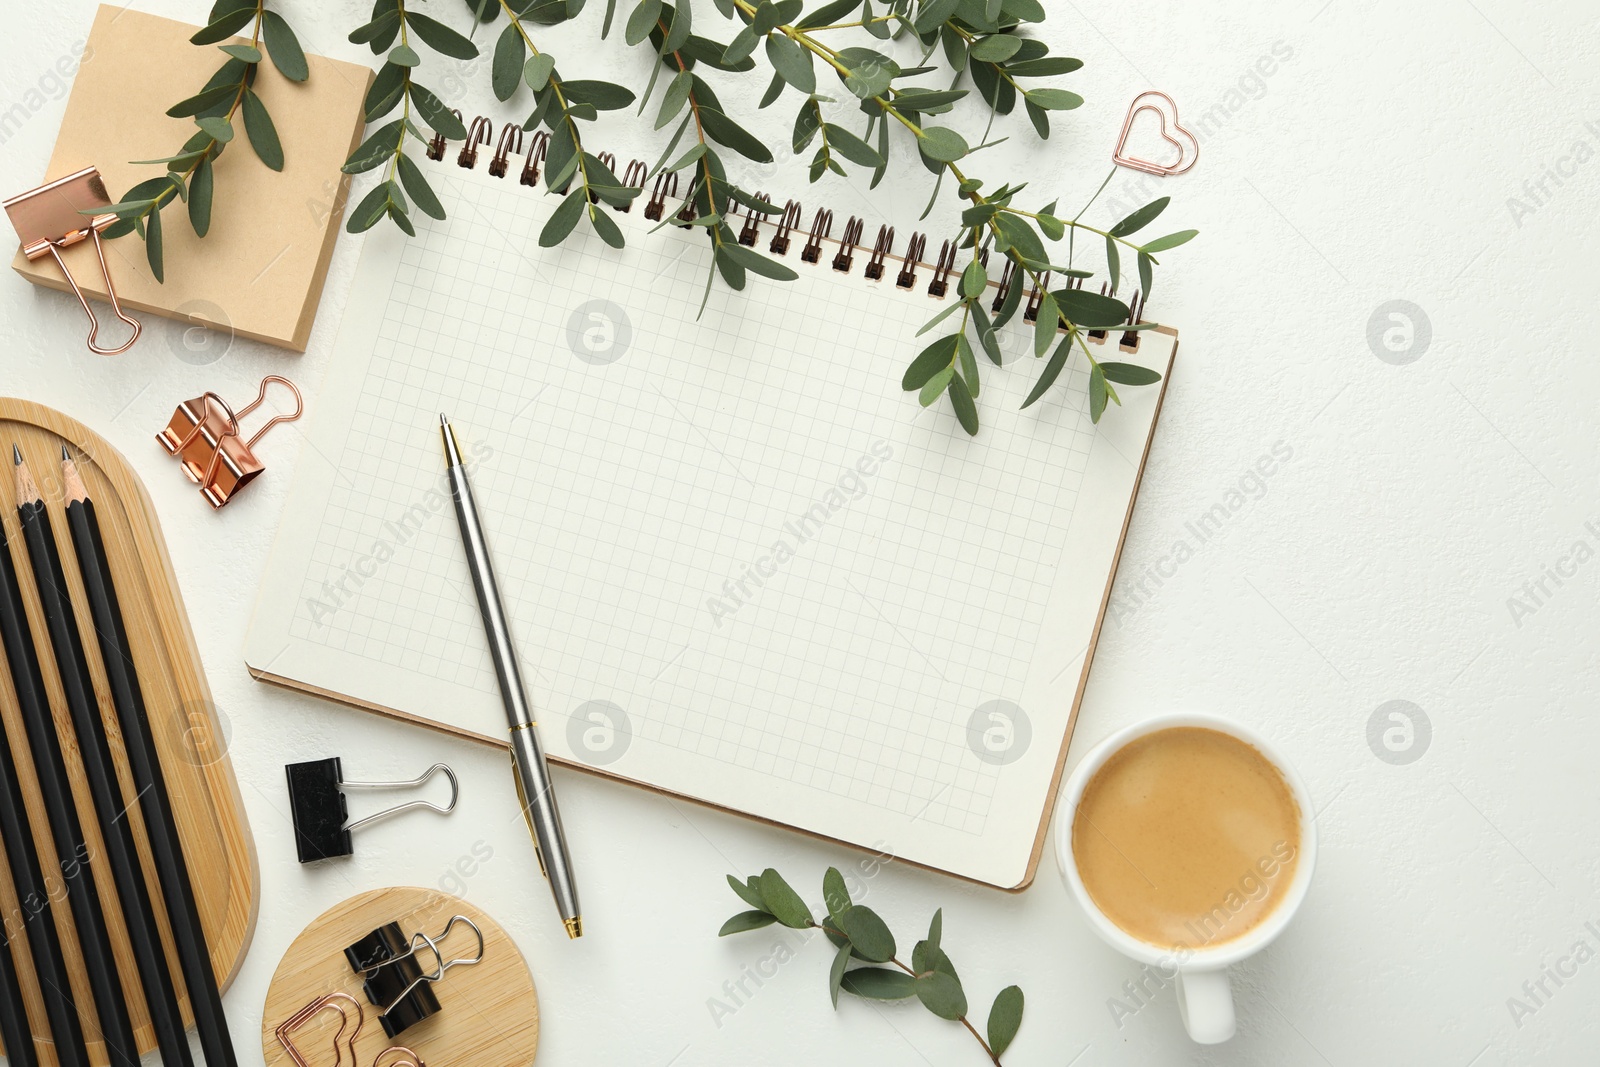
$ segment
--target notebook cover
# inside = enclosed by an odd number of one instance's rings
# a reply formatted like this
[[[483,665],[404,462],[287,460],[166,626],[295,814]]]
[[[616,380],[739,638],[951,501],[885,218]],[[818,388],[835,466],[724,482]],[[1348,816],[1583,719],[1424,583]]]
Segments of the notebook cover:
[[[208,237],[196,237],[181,203],[163,212],[165,284],[150,274],[143,244],[135,234],[105,243],[108,267],[124,307],[230,331],[241,336],[301,352],[307,346],[350,181],[339,169],[363,133],[362,100],[374,73],[365,66],[307,54],[310,78],[301,84],[288,81],[265,59],[253,88],[271,113],[284,149],[285,170],[273,173],[256,157],[242,133],[215,161],[215,203]],[[140,181],[160,175],[160,167],[129,162],[173,155],[194,130],[193,119],[167,117],[166,108],[200,89],[225,58],[214,46],[195,46],[187,40],[200,27],[128,9],[102,5],[98,8],[43,183],[92,165],[98,168],[113,199]],[[90,242],[66,250],[64,258],[86,294],[104,301],[106,289]],[[12,267],[29,281],[63,291],[69,288],[51,257],[29,262],[18,250]]]

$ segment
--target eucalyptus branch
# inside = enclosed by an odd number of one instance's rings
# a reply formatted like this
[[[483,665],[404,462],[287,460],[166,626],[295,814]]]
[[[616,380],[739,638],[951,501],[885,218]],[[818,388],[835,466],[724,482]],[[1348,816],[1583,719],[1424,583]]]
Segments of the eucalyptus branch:
[[[779,924],[794,929],[822,931],[837,951],[829,974],[829,994],[836,1010],[841,991],[863,999],[887,1001],[917,999],[934,1015],[960,1024],[973,1036],[991,1063],[997,1067],[1020,1027],[1025,999],[1019,987],[1011,985],[996,995],[987,1018],[985,1037],[968,1018],[968,999],[957,972],[942,945],[942,909],[934,913],[926,938],[915,943],[909,966],[898,957],[894,935],[879,915],[864,905],[852,903],[845,878],[836,868],[829,867],[823,878],[823,905],[827,912],[826,922],[816,922],[811,910],[776,870],[769,868],[742,881],[729,874],[728,885],[750,907],[724,922],[719,937]]]
[[[118,220],[102,232],[108,240],[135,231],[145,240],[147,259],[156,281],[165,281],[161,210],[176,198],[186,201],[192,229],[202,239],[209,231],[214,188],[213,162],[235,135],[234,120],[241,113],[247,136],[260,161],[277,172],[284,166],[283,149],[270,115],[253,89],[264,45],[279,73],[293,81],[306,81],[310,70],[297,38],[283,17],[265,8],[265,0],[216,0],[205,27],[190,38],[197,45],[218,44],[251,25],[249,44],[219,44],[227,59],[200,91],[167,109],[168,116],[193,118],[198,129],[174,156],[134,162],[165,166],[166,174],[136,184],[114,205],[88,213],[109,212]]]

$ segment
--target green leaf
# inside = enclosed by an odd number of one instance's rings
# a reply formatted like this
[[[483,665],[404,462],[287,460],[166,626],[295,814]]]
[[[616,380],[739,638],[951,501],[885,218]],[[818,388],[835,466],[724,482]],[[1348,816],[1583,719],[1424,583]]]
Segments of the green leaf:
[[[517,26],[513,23],[506,26],[496,43],[491,72],[491,86],[498,100],[508,100],[515,92],[521,79],[526,51],[526,47]]]
[[[163,243],[160,214],[159,210],[153,210],[147,215],[145,240],[147,258],[152,274],[159,283],[164,283]]]
[[[968,337],[964,332],[958,334],[957,355],[957,362],[963,379],[971,395],[975,397],[979,395],[980,386],[976,358]]]
[[[1115,238],[1108,236],[1105,240],[1106,248],[1107,272],[1110,288],[1114,291],[1117,287],[1121,273],[1120,262],[1120,255]]]
[[[784,265],[747,247],[735,243],[722,243],[717,246],[717,254],[719,258],[726,256],[743,268],[762,276],[781,281],[792,281],[798,278],[796,272]]]
[[[997,995],[990,1010],[986,1027],[989,1045],[995,1057],[999,1057],[1009,1048],[1020,1026],[1024,1005],[1024,995],[1018,986],[1014,985],[1005,988]]]
[[[992,363],[997,366],[1004,364],[998,341],[997,332],[984,308],[982,300],[974,300],[971,305],[971,313],[981,346]]]
[[[1046,56],[1040,59],[1020,59],[1006,67],[1006,73],[1015,78],[1047,78],[1057,74],[1069,74],[1083,66],[1083,59],[1074,59],[1070,56]]]
[[[247,88],[244,95],[242,111],[244,125],[250,142],[256,154],[269,169],[281,172],[284,165],[283,149],[271,117],[257,95]]]
[[[703,106],[699,112],[702,125],[706,133],[711,139],[732,149],[756,162],[770,162],[774,159],[767,146],[719,111]]]
[[[810,53],[788,37],[775,34],[767,38],[766,49],[768,58],[777,72],[791,85],[803,93],[810,94],[816,91],[816,81]]]
[[[941,163],[953,162],[965,156],[969,150],[969,146],[963,137],[955,131],[945,127],[925,127],[918,136],[918,146],[924,156]]]
[[[1050,138],[1050,122],[1048,112],[1036,104],[1030,99],[1025,99],[1025,111],[1037,134],[1042,140]]]
[[[360,233],[369,229],[385,216],[389,200],[389,182],[381,182],[370,191],[347,216],[346,230],[351,233]]]
[[[677,52],[689,39],[692,26],[692,6],[689,0],[680,0],[674,7],[672,19],[665,34],[660,50],[663,55]]]
[[[1079,94],[1056,88],[1039,88],[1030,90],[1025,93],[1025,99],[1031,104],[1044,109],[1061,111],[1077,109],[1083,105],[1084,99]]]
[[[783,925],[802,930],[815,924],[809,909],[804,902],[775,869],[766,868],[759,878],[759,888],[769,910]]]
[[[823,885],[824,903],[831,918],[835,918],[843,911],[851,906],[848,890],[842,874],[834,867],[829,867],[823,876]],[[859,0],[852,0],[852,4],[859,3]]]
[[[765,910],[765,903],[755,885],[755,879],[751,879],[749,883],[742,882],[731,874],[726,876],[729,885],[737,895],[754,909]]]
[[[871,909],[863,905],[851,905],[836,916],[839,929],[855,947],[857,955],[872,962],[880,963],[889,961],[895,954],[896,947],[893,935],[881,918]]]
[[[552,247],[560,243],[571,233],[588,202],[586,193],[581,186],[571,190],[547,221],[539,237],[539,244],[543,247]]]
[[[448,108],[429,90],[417,83],[412,83],[410,87],[410,96],[418,111],[431,128],[444,135],[447,139],[464,140],[467,135],[467,130],[461,119]]]
[[[953,407],[964,430],[971,436],[976,436],[979,429],[979,421],[973,400],[964,382],[958,375],[951,380],[947,391]]]
[[[193,172],[189,182],[188,211],[192,227],[197,236],[204,238],[209,229],[214,186],[214,179],[211,160],[207,158],[200,161]]]
[[[1158,217],[1170,203],[1170,197],[1161,197],[1134,211],[1110,229],[1109,233],[1114,237],[1123,237],[1136,232]]]
[[[962,302],[953,302],[938,313],[918,330],[916,336],[920,336],[963,307]]]
[[[389,11],[351,32],[346,39],[357,44],[368,44],[374,54],[382,53],[393,41],[401,26],[401,19],[398,9]]]
[[[1150,255],[1183,245],[1197,236],[1198,230],[1189,229],[1181,231],[1159,238],[1144,245],[1142,250]]]
[[[637,7],[631,12],[624,28],[624,38],[626,43],[631,46],[637,45],[645,40],[655,28],[663,10],[662,0],[641,0]]]
[[[1053,295],[1062,314],[1069,321],[1081,327],[1092,329],[1110,328],[1125,323],[1129,317],[1129,310],[1126,304],[1111,297],[1081,289],[1064,289],[1054,291]]]
[[[625,246],[625,239],[620,229],[612,216],[610,211],[603,207],[591,204],[589,208],[591,223],[598,234],[609,246],[620,249]]]
[[[403,119],[395,119],[373,132],[366,141],[351,154],[341,169],[344,173],[351,174],[361,173],[386,163],[394,153],[403,133]]]
[[[399,67],[413,68],[421,64],[421,56],[407,44],[399,44],[392,49],[386,57],[386,62]]]
[[[1100,368],[1107,380],[1114,383],[1135,386],[1141,386],[1153,384],[1161,380],[1161,374],[1154,370],[1138,365],[1120,362],[1105,362],[1100,364]]]
[[[655,122],[655,129],[661,129],[675,118],[688,101],[693,83],[693,76],[687,69],[678,73],[669,84],[663,95],[660,111]]]
[[[1030,264],[1039,267],[1048,264],[1048,257],[1041,238],[1025,218],[1013,214],[1002,212],[994,220],[1002,235],[1015,252]],[[1025,280],[1023,272],[1018,270],[1015,275],[1020,282]]]
[[[229,45],[219,45],[219,50],[230,56],[248,64],[255,64],[260,62],[263,54],[256,47],[245,44],[231,44]]]
[[[632,91],[620,85],[599,80],[579,80],[575,81],[562,81],[561,89],[570,102],[590,103],[600,110],[617,110],[628,107],[636,98]]]
[[[533,91],[538,92],[544,89],[554,68],[554,57],[544,53],[529,58],[523,68],[523,80]]]
[[[995,329],[999,329],[1006,325],[1022,306],[1023,287],[1020,268],[1014,267],[1012,277],[1000,306],[995,315],[994,322]]]
[[[895,100],[895,106],[898,111],[909,113],[941,113],[949,111],[954,103],[969,95],[967,90],[934,91],[921,89],[917,87],[908,87],[900,91]]]
[[[830,969],[829,984],[829,989],[832,1006],[837,1009],[838,999],[842,980],[846,972],[846,967],[852,955],[852,946],[847,942],[838,949]],[[852,5],[858,0],[851,0]]]
[[[1099,421],[1104,411],[1108,397],[1108,389],[1106,380],[1099,366],[1095,366],[1091,369],[1089,393],[1091,420],[1095,423]]]
[[[400,181],[414,203],[425,213],[433,218],[442,220],[446,217],[445,210],[430,186],[421,170],[409,156],[400,153],[397,158],[397,168]]]
[[[416,34],[425,43],[442,54],[453,58],[465,60],[477,57],[479,52],[476,46],[466,37],[443,23],[424,15],[408,11],[405,18],[408,29]]]
[[[940,337],[927,346],[913,361],[905,372],[902,381],[902,388],[906,391],[920,390],[938,371],[952,364],[956,346],[956,336],[953,334]]]
[[[826,4],[812,12],[796,25],[797,29],[806,30],[829,25],[854,12],[862,7],[862,0],[834,0],[834,2]]]
[[[197,45],[216,44],[234,35],[254,19],[256,7],[252,6],[237,9],[218,18],[192,36],[190,42]]]
[[[997,63],[1003,62],[1016,54],[1021,47],[1022,39],[1012,34],[998,33],[977,40],[971,44],[969,52],[971,58],[985,62]]]
[[[1042,397],[1051,387],[1067,363],[1072,351],[1073,338],[1070,334],[1063,338],[1050,358],[1035,385],[1021,407],[1025,410]]]
[[[1061,240],[1065,233],[1065,224],[1047,211],[1041,211],[1035,220],[1042,233],[1049,239],[1053,241]]]
[[[897,1000],[910,998],[916,994],[916,978],[901,971],[878,967],[863,967],[845,972],[841,981],[841,987],[844,991],[863,998],[883,1000]]]
[[[975,299],[983,294],[986,288],[988,279],[986,270],[982,262],[975,256],[964,269],[961,278],[961,295],[967,299]]]
[[[829,144],[841,155],[858,165],[876,167],[884,162],[883,158],[868,144],[846,128],[832,124],[823,124]]]
[[[920,1001],[935,1015],[948,1020],[956,1020],[964,1016],[967,1010],[967,1001],[959,980],[946,973],[935,971],[919,975],[916,979],[916,993]]]
[[[238,84],[226,84],[207,89],[181,101],[166,110],[166,115],[174,117],[185,117],[197,115],[215,105],[227,101],[231,101],[238,91]]]
[[[212,116],[196,119],[197,126],[216,141],[223,143],[231,141],[234,135],[234,130],[230,122],[224,118]]]
[[[930,32],[951,18],[956,12],[961,0],[929,0],[922,7],[913,23],[914,30],[920,35]]]
[[[835,58],[851,72],[846,77],[846,85],[855,96],[863,100],[882,95],[888,90],[893,79],[901,75],[902,69],[893,59],[875,50],[861,47],[850,47],[841,50]]]
[[[364,99],[364,112],[366,120],[370,122],[392,110],[400,101],[405,92],[407,69],[392,62],[386,62],[377,74]]]
[[[739,64],[751,56],[760,38],[751,27],[747,26],[734,36],[724,51],[722,57],[724,64],[729,65]]]
[[[1055,340],[1058,334],[1060,317],[1058,304],[1053,294],[1046,292],[1041,299],[1038,315],[1034,325],[1034,334],[1033,347],[1035,357],[1042,356]]]
[[[937,401],[945,392],[956,372],[954,364],[950,364],[933,376],[921,389],[918,396],[920,406],[927,408]]]
[[[719,937],[761,928],[771,925],[776,921],[772,915],[763,911],[750,910],[736,914],[727,920],[719,930]]]
[[[1153,262],[1150,256],[1143,251],[1139,251],[1137,258],[1138,270],[1141,288],[1144,298],[1147,302],[1153,286]]]

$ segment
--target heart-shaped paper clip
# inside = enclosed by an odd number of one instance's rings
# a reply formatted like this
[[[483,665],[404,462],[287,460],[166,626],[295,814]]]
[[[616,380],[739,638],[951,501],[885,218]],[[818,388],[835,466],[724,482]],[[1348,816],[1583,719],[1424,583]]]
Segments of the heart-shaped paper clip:
[[[1130,105],[1113,157],[1115,164],[1159,176],[1167,176],[1184,173],[1191,168],[1198,159],[1200,146],[1194,135],[1179,123],[1176,104],[1171,97],[1161,91],[1147,91],[1136,97]],[[1151,111],[1159,117],[1161,138],[1178,150],[1178,157],[1172,164],[1162,164],[1127,153],[1128,144],[1136,117],[1142,111]]]

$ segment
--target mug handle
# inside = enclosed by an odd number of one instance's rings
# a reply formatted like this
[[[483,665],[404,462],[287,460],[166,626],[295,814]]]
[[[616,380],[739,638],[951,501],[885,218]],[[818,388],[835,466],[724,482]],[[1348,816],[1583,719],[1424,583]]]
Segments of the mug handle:
[[[1209,970],[1180,970],[1176,983],[1177,999],[1181,1018],[1191,1039],[1200,1044],[1216,1044],[1228,1041],[1235,1035],[1236,1023],[1230,981],[1225,969]]]

